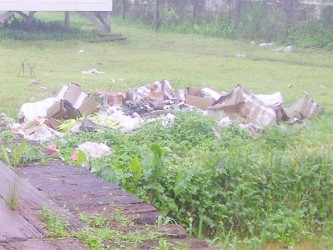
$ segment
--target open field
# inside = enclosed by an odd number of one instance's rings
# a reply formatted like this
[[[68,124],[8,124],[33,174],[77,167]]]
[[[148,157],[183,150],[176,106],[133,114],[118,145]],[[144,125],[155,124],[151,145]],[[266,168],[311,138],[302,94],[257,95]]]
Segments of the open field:
[[[113,23],[113,32],[122,34],[128,38],[124,41],[92,43],[87,41],[72,40],[60,41],[16,41],[2,38],[0,42],[0,58],[1,62],[0,77],[1,94],[0,103],[1,110],[15,117],[21,104],[51,96],[65,83],[74,82],[81,84],[84,90],[122,90],[132,86],[138,86],[155,80],[166,79],[170,80],[174,87],[184,87],[190,85],[200,85],[209,86],[218,90],[229,90],[239,83],[254,92],[269,93],[281,91],[287,105],[295,101],[306,91],[328,111],[333,111],[331,95],[333,94],[333,51],[306,50],[296,49],[291,53],[280,53],[274,52],[270,49],[264,49],[246,42],[225,40],[189,35],[162,33],[158,33],[143,27],[123,25],[120,20]],[[21,63],[25,59],[36,65],[34,69],[36,74],[33,78],[41,83],[30,87],[30,79],[29,72],[23,77],[17,77]],[[81,70],[91,69],[96,68],[106,74],[92,76],[82,75]],[[73,25],[85,24],[84,29],[92,28],[82,20],[73,16],[72,21]],[[60,15],[39,14],[43,20],[60,19]],[[236,59],[236,53],[246,53],[246,59]],[[290,83],[294,84],[292,88],[286,88]],[[47,90],[41,90],[40,87],[47,87]],[[84,54],[78,51],[84,49]]]
[[[69,164],[75,164],[72,159],[74,147],[85,141],[105,143],[113,149],[112,155],[89,161],[87,166],[98,175],[155,206],[164,217],[165,222],[175,221],[185,227],[188,233],[204,238],[209,238],[222,249],[237,249],[237,244],[249,245],[250,249],[259,248],[267,242],[281,242],[293,246],[300,242],[325,249],[332,249],[333,211],[333,161],[332,152],[333,129],[332,125],[333,101],[333,51],[303,50],[296,48],[292,53],[279,53],[258,46],[245,41],[232,41],[198,36],[155,32],[146,28],[128,24],[116,19],[113,28],[113,33],[121,33],[128,38],[124,41],[108,42],[91,42],[89,38],[82,40],[48,41],[35,39],[30,41],[8,40],[0,31],[0,55],[2,63],[0,70],[0,110],[15,118],[21,104],[55,95],[63,84],[73,82],[81,84],[84,91],[108,90],[117,91],[167,78],[176,89],[191,85],[208,86],[218,90],[230,90],[238,83],[256,93],[270,93],[281,91],[287,107],[306,92],[324,108],[328,114],[296,126],[273,126],[259,132],[260,139],[255,139],[236,126],[222,128],[212,119],[195,112],[178,112],[171,128],[165,128],[158,120],[143,126],[132,133],[123,134],[118,131],[101,131],[94,133],[79,133],[76,137],[68,133],[64,139],[55,142],[62,158]],[[16,76],[24,59],[33,64],[36,75],[32,77],[38,84],[30,84],[31,78],[28,71],[25,76]],[[80,71],[95,68],[105,73],[100,75],[83,75]],[[74,25],[82,24],[85,30],[90,30],[92,26],[73,16],[72,21]],[[43,20],[61,20],[59,15],[41,14]],[[246,58],[236,58],[238,53],[246,54]],[[8,140],[4,131],[0,138]]]

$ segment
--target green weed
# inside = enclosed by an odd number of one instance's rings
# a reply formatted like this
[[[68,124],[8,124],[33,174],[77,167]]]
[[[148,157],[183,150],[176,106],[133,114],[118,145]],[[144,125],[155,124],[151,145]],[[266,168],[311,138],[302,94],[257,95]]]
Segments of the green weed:
[[[114,150],[112,157],[106,157],[91,162],[93,168],[97,170],[97,174],[110,181],[118,183],[125,189],[157,207],[162,214],[175,220],[197,236],[224,238],[225,233],[229,232],[231,237],[237,237],[247,244],[259,244],[272,240],[292,243],[307,236],[308,232],[325,234],[331,230],[333,203],[331,193],[333,180],[331,148],[331,136],[330,115],[313,120],[306,128],[300,126],[288,127],[272,127],[265,129],[260,140],[254,140],[245,132],[236,127],[220,128],[209,118],[190,112],[178,113],[174,126],[166,129],[158,122],[146,125],[134,133],[122,134],[115,132],[101,132],[94,135],[83,133],[63,144],[58,145],[60,149],[73,145],[84,138],[100,142],[107,142]],[[215,128],[221,137],[217,138],[211,128]],[[321,141],[313,139],[322,137]]]
[[[59,215],[52,211],[46,206],[42,206],[39,215],[42,220],[46,225],[49,235],[49,237],[54,238],[59,238],[68,237],[70,234],[67,228],[68,223],[62,218]]]
[[[16,177],[13,182],[9,187],[9,192],[8,197],[5,197],[5,202],[9,209],[14,210],[18,210],[19,208],[20,190],[19,178],[17,177]]]

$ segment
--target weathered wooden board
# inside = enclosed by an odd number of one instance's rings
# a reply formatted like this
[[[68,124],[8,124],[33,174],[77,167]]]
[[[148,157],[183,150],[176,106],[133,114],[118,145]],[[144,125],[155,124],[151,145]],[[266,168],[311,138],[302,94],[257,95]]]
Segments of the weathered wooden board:
[[[43,205],[47,205],[51,210],[63,216],[69,222],[73,229],[79,229],[83,224],[76,216],[69,212],[58,206],[44,193],[34,187],[29,183],[25,180],[19,177],[14,171],[0,161],[0,194],[3,200],[10,198],[13,193],[14,188],[16,190],[14,194],[18,196],[17,200],[18,206],[17,212],[26,220],[35,227],[38,231],[43,232],[45,231],[43,223],[41,222],[38,214],[40,209]]]
[[[0,0],[0,10],[5,11],[112,11],[112,0]]]
[[[15,240],[23,240],[35,238],[40,238],[44,235],[40,232],[31,224],[23,217],[16,211],[10,210],[6,205],[4,201],[0,199],[0,243],[5,242],[9,242]]]

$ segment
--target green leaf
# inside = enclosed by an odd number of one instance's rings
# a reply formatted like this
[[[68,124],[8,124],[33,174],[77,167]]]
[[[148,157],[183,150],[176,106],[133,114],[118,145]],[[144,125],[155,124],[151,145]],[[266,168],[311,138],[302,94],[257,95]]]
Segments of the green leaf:
[[[142,165],[140,161],[137,156],[133,158],[130,163],[129,168],[133,173],[134,174],[134,178],[135,180],[139,180],[142,177],[143,173]]]
[[[11,165],[10,162],[9,156],[7,151],[4,145],[1,145],[2,157],[2,158],[6,164],[10,166]]]
[[[77,164],[81,166],[89,163],[89,161],[86,155],[82,150],[78,150],[77,159]]]
[[[188,186],[188,184],[191,178],[191,176],[187,171],[183,170],[179,172],[176,177],[175,185],[173,189],[175,193],[176,196],[181,193],[185,191]]]

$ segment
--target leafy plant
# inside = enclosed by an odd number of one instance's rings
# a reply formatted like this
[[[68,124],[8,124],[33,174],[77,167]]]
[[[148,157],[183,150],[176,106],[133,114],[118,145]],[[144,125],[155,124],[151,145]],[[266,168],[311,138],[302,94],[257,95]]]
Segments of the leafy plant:
[[[67,229],[67,227],[68,223],[62,218],[57,214],[49,209],[48,207],[44,205],[41,208],[39,215],[43,222],[45,223],[49,233],[49,236],[53,238],[57,238],[68,237],[70,234]]]
[[[79,134],[76,138],[72,138],[64,144],[59,144],[59,148],[64,149],[87,139],[98,142],[106,142],[113,147],[113,156],[91,161],[92,168],[98,169],[97,174],[110,181],[118,183],[126,190],[153,204],[165,216],[170,217],[188,229],[189,233],[204,237],[217,237],[222,241],[228,234],[230,241],[236,244],[239,240],[234,241],[234,237],[248,244],[261,244],[266,241],[273,240],[293,243],[297,239],[306,237],[305,232],[326,234],[332,230],[333,204],[331,193],[333,180],[331,148],[332,130],[330,119],[325,117],[313,120],[307,128],[295,126],[285,129],[281,127],[273,127],[265,129],[260,140],[254,140],[247,133],[234,126],[219,128],[214,121],[197,113],[185,112],[177,114],[173,127],[165,128],[158,122],[145,125],[134,133],[124,134],[116,132],[100,132],[93,135],[85,133]],[[215,136],[214,130],[221,136]]]

